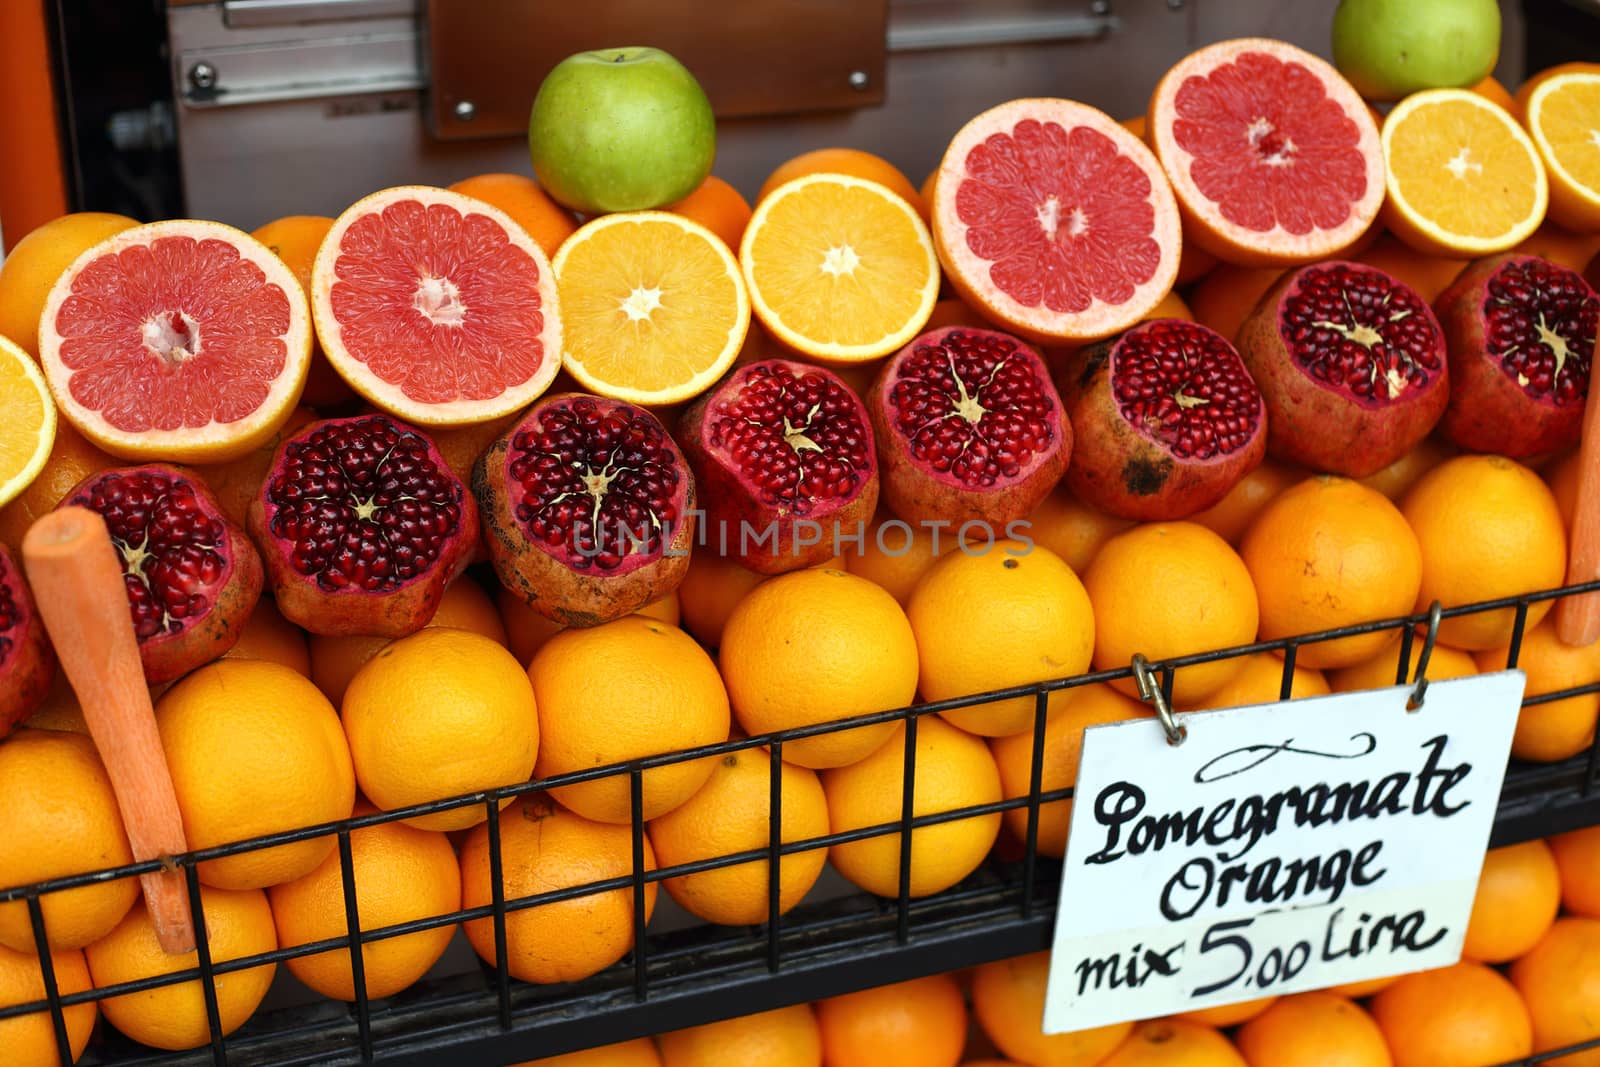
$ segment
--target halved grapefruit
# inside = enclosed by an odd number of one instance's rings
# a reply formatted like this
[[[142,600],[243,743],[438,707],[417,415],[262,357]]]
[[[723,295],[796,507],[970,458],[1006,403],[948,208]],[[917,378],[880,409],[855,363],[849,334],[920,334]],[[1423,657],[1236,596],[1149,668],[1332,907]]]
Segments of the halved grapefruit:
[[[209,221],[175,220],[148,224],[121,231],[83,252],[59,278],[47,298],[39,326],[40,362],[60,412],[82,435],[107,452],[126,459],[204,463],[225,461],[245,454],[270,437],[286,419],[301,395],[310,361],[312,330],[304,291],[290,269],[262,243],[235,228]]]
[[[501,210],[474,198],[439,188],[405,185],[365,196],[340,215],[324,240],[313,268],[311,299],[318,337],[330,362],[351,387],[380,409],[422,426],[456,426],[490,421],[525,407],[547,389],[560,367],[561,333],[554,275],[544,252],[528,233]]]
[[[1181,253],[1180,217],[1171,191],[1149,149],[1124,127],[1094,108],[1064,99],[1018,99],[989,109],[968,122],[952,141],[937,172],[931,209],[935,245],[949,279],[965,301],[1002,327],[1046,345],[1106,337],[1136,323],[1173,288]]]
[[[1198,49],[1171,68],[1156,87],[1149,109],[1149,138],[1184,212],[1185,236],[1224,261],[1250,266],[1287,265],[1334,256],[1351,247],[1373,223],[1384,200],[1384,170],[1377,123],[1365,102],[1329,63],[1288,43],[1264,38],[1242,38]]]

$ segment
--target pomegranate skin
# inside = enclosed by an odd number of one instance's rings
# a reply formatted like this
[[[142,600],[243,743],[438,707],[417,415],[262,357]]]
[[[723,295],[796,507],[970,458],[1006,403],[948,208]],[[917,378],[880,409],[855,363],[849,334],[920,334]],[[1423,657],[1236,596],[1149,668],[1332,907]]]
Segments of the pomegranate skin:
[[[687,461],[659,419],[644,409],[624,402],[576,393],[546,395],[483,452],[472,469],[472,489],[482,513],[491,563],[505,588],[543,616],[568,627],[593,627],[626,615],[674,591],[686,574],[694,538],[695,483]],[[611,417],[632,430],[631,448],[646,442],[653,460],[630,472],[636,480],[652,476],[672,483],[660,506],[671,514],[662,526],[666,535],[643,550],[619,527],[613,527],[611,545],[627,549],[616,566],[601,568],[593,544],[580,551],[574,545],[570,522],[577,513],[608,504],[609,473],[584,464],[572,490],[564,489],[556,478],[574,462],[568,456],[542,473],[531,465],[530,447],[544,435],[563,434],[576,451],[593,438],[568,427]],[[541,490],[555,496],[587,490],[595,495],[583,509],[556,509],[556,499],[531,500]],[[536,537],[529,523],[547,521],[561,542],[548,545]],[[614,507],[625,510],[630,501],[618,495]]]
[[[1172,521],[1186,518],[1216,504],[1266,456],[1267,418],[1261,395],[1231,345],[1221,335],[1201,325],[1180,320],[1151,320],[1115,338],[1072,353],[1057,375],[1057,383],[1076,437],[1065,480],[1077,498],[1109,515],[1143,521]],[[1214,405],[1229,405],[1228,414],[1243,426],[1217,435],[1212,425],[1179,423],[1180,442],[1161,441],[1139,427],[1118,400],[1117,381],[1142,369],[1123,365],[1135,345],[1181,342],[1191,354],[1203,347],[1208,366],[1200,371],[1188,366],[1175,375],[1172,404],[1160,404],[1171,416],[1182,420],[1192,412],[1221,413]],[[1194,434],[1221,440],[1211,455],[1191,440]],[[1208,386],[1196,386],[1193,375],[1209,372]]]
[[[1543,455],[1578,443],[1591,373],[1599,298],[1578,273],[1536,257],[1508,254],[1484,258],[1470,264],[1436,301],[1449,352],[1451,396],[1443,421],[1446,434],[1461,449],[1523,459]],[[1508,346],[1495,340],[1496,298],[1490,288],[1502,286],[1507,271],[1565,288],[1564,310],[1584,325],[1575,330],[1569,327],[1544,342],[1533,323],[1510,327],[1518,347],[1531,347],[1539,353],[1538,368],[1552,375],[1556,389],[1523,387],[1516,376],[1533,367],[1507,368],[1502,354]],[[1505,315],[1526,319],[1526,312],[1503,305]],[[1562,334],[1583,335],[1573,346]],[[1559,362],[1550,344],[1563,346]]]
[[[4,545],[0,545],[0,739],[25,720],[42,704],[49,692],[56,672],[56,659],[45,629],[19,567]]]
[[[868,413],[848,384],[831,370],[779,358],[741,365],[688,408],[681,416],[677,438],[692,469],[706,524],[703,540],[721,542],[725,530],[729,555],[758,574],[775,575],[821,563],[835,556],[839,534],[853,535],[872,519],[879,497],[878,463]],[[819,480],[844,480],[849,484],[841,495],[794,496],[779,491],[766,500],[758,478],[765,474],[775,481],[793,471],[797,487]],[[762,427],[743,440],[729,440],[723,427],[731,420],[759,421]],[[748,450],[765,470],[746,472],[735,453]],[[817,529],[801,537],[801,522],[815,523]],[[809,412],[812,402],[828,405],[828,411]]]
[[[147,682],[152,686],[171,681],[222,656],[238,642],[243,627],[261,595],[263,578],[261,559],[246,533],[231,521],[196,472],[174,465],[156,463],[106,470],[88,476],[63,498],[58,506],[77,505],[92,508],[104,517],[129,577],[143,583],[151,601],[160,600],[160,593],[150,588],[149,560],[139,558],[150,543],[138,518],[154,515],[156,509],[130,499],[120,486],[164,485],[183,499],[192,494],[193,508],[215,525],[216,536],[204,544],[222,562],[215,577],[195,590],[210,603],[201,615],[180,619],[166,617],[156,633],[139,632],[139,650]],[[140,610],[130,602],[138,632],[150,629],[150,616],[141,622]],[[125,529],[119,514],[134,523]]]
[[[1064,476],[1075,436],[1039,350],[1010,334],[958,325],[926,332],[886,361],[865,398],[878,450],[882,498],[900,519],[913,523],[984,521],[994,530],[1030,514]],[[965,476],[953,469],[941,470],[919,451],[907,430],[925,426],[950,427],[956,432],[953,450],[976,438],[970,427],[981,426],[990,414],[999,414],[1000,430],[1012,435],[1005,451],[1012,457],[1022,453],[1013,470],[1000,469],[991,479]],[[962,370],[977,388],[969,389],[964,377],[959,390],[947,372],[956,352],[989,352],[988,358]],[[997,358],[1015,367],[1010,381],[986,385]],[[998,386],[1015,390],[998,403],[985,406],[985,392]],[[984,442],[985,454],[993,456],[997,441]],[[1020,436],[1027,437],[1024,447],[1017,447]]]
[[[267,475],[247,511],[247,527],[262,556],[277,606],[285,618],[312,633],[328,636],[402,637],[421,630],[433,617],[445,588],[470,562],[481,532],[476,502],[425,434],[383,413],[312,422],[279,444]],[[443,537],[429,567],[385,590],[361,589],[356,581],[334,585],[296,566],[297,545],[291,536],[280,532],[280,524],[293,521],[293,505],[309,497],[301,477],[325,478],[330,460],[341,455],[360,457],[360,449],[350,445],[378,432],[412,442],[422,453],[421,461],[409,460],[380,476],[356,467],[325,495],[334,511],[349,507],[349,497],[369,486],[356,484],[356,478],[402,478],[432,465],[430,476],[459,513],[455,528]],[[324,526],[313,536],[320,541],[337,537]],[[337,514],[323,521],[350,521],[347,515]]]
[[[1378,472],[1419,444],[1440,421],[1449,399],[1449,369],[1442,332],[1432,310],[1420,296],[1385,273],[1362,264],[1335,260],[1304,267],[1286,274],[1266,292],[1239,329],[1235,346],[1267,404],[1267,454],[1317,471],[1359,478]],[[1376,314],[1359,301],[1322,311],[1340,318],[1336,329],[1350,331],[1349,346],[1339,346],[1323,328],[1330,320],[1312,317],[1318,328],[1291,321],[1318,287],[1337,284],[1341,278],[1368,291],[1382,290],[1399,309]],[[1346,373],[1337,381],[1319,380],[1296,356],[1295,345],[1324,344]],[[1360,396],[1345,382],[1370,379],[1376,399]],[[1396,344],[1406,346],[1404,361],[1393,354]],[[1396,361],[1387,369],[1377,363],[1379,356]],[[1292,341],[1298,330],[1304,340]]]

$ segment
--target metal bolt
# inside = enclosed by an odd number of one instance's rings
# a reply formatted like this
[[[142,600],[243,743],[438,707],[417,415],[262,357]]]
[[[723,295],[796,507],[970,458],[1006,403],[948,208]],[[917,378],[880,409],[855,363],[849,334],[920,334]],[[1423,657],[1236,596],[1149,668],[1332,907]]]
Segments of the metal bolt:
[[[870,76],[865,70],[856,70],[851,72],[848,80],[851,88],[860,91],[865,90],[868,86],[870,82]]]
[[[196,90],[209,90],[215,87],[218,75],[216,68],[209,62],[201,61],[192,65],[187,74],[190,83]]]
[[[454,115],[457,120],[463,122],[470,122],[474,120],[476,115],[476,108],[474,103],[468,100],[461,100],[454,105]]]

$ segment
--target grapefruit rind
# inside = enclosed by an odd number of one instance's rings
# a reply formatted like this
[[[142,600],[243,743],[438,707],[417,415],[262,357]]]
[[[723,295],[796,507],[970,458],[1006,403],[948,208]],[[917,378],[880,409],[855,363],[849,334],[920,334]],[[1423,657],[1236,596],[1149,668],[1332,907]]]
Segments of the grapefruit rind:
[[[1406,196],[1400,178],[1391,166],[1385,168],[1386,195],[1382,215],[1386,228],[1411,248],[1425,254],[1464,259],[1505,252],[1531,237],[1545,219],[1549,198],[1549,184],[1541,157],[1528,135],[1517,122],[1489,100],[1468,90],[1447,88],[1420,91],[1401,100],[1387,115],[1380,135],[1385,160],[1390,157],[1396,130],[1418,109],[1442,101],[1457,101],[1476,107],[1493,117],[1525,153],[1535,176],[1534,198],[1527,216],[1498,236],[1482,238],[1451,232],[1420,213]]]
[[[1331,64],[1286,42],[1264,38],[1241,38],[1220,42],[1197,50],[1175,64],[1159,82],[1149,104],[1147,136],[1179,202],[1186,238],[1220,260],[1242,266],[1290,266],[1338,256],[1347,251],[1372,227],[1384,202],[1385,176],[1378,125],[1373,111]],[[1313,228],[1305,235],[1291,233],[1280,224],[1265,232],[1248,229],[1223,217],[1193,179],[1189,170],[1195,157],[1179,145],[1174,130],[1175,99],[1186,78],[1203,75],[1246,52],[1260,52],[1284,62],[1296,62],[1318,77],[1326,96],[1338,104],[1359,130],[1358,148],[1366,164],[1366,189],[1361,199],[1351,204],[1349,221],[1334,229]]]
[[[760,200],[744,233],[738,255],[753,312],[765,328],[787,347],[826,364],[852,364],[873,361],[898,350],[921,332],[937,301],[941,276],[932,236],[915,207],[883,184],[839,173],[819,172],[795,178],[777,187]],[[910,226],[925,260],[925,280],[913,311],[904,322],[872,343],[849,345],[820,341],[806,336],[785,323],[781,314],[767,299],[756,279],[755,245],[762,228],[776,206],[810,186],[827,183],[868,190],[882,199],[887,208],[899,213]]]
[[[445,189],[426,186],[396,186],[367,195],[340,214],[320,246],[312,272],[311,306],[318,339],[330,363],[351,388],[377,408],[419,426],[447,427],[485,423],[524,409],[546,391],[560,369],[561,333],[558,296],[549,259],[527,231],[506,213],[482,200]],[[492,219],[503,229],[508,242],[527,254],[537,267],[542,326],[539,336],[543,356],[533,376],[504,390],[497,398],[430,403],[415,401],[405,396],[398,386],[380,377],[347,351],[332,305],[332,289],[338,281],[337,268],[344,233],[359,219],[400,201],[447,205],[463,215],[478,214]]]
[[[57,422],[57,411],[44,376],[38,364],[19,346],[0,335],[0,379],[16,377],[36,394],[40,407],[39,424],[34,428],[35,442],[32,451],[9,477],[0,482],[0,507],[5,506],[19,495],[38,477],[49,457],[55,441]],[[0,428],[0,442],[19,429],[8,413],[6,425]],[[0,476],[4,476],[4,470],[0,468]]]
[[[1543,110],[1552,94],[1572,85],[1586,83],[1600,88],[1600,70],[1582,70],[1557,74],[1542,81],[1529,96],[1526,107],[1528,132],[1545,165],[1549,182],[1548,217],[1554,222],[1568,230],[1581,233],[1600,231],[1600,189],[1583,181],[1567,167],[1545,129]],[[1600,157],[1600,114],[1596,114],[1589,135],[1595,151]]]
[[[1177,203],[1159,164],[1147,145],[1121,124],[1094,108],[1067,99],[1025,98],[1004,103],[975,116],[954,136],[935,175],[931,208],[935,248],[951,282],[963,300],[1001,327],[1038,344],[1081,343],[1109,337],[1137,323],[1168,296],[1175,284],[1182,254],[1182,231]],[[1120,155],[1132,159],[1145,173],[1151,186],[1150,201],[1154,216],[1152,235],[1160,247],[1159,265],[1150,279],[1138,286],[1129,301],[1113,305],[1096,298],[1083,313],[1057,312],[1023,304],[990,282],[990,262],[971,251],[966,236],[970,227],[960,220],[955,202],[971,150],[994,133],[1010,133],[1025,119],[1054,122],[1066,128],[1088,127],[1111,140]]]
[[[735,292],[736,306],[725,344],[714,360],[688,380],[668,389],[640,389],[601,377],[588,368],[571,348],[572,332],[571,323],[565,324],[561,365],[586,388],[600,395],[640,405],[655,406],[678,403],[695,397],[710,387],[731,367],[743,345],[750,323],[751,305],[744,277],[738,261],[725,243],[706,227],[688,218],[664,211],[640,211],[609,214],[590,220],[562,244],[552,263],[552,270],[559,292],[561,275],[574,250],[599,233],[616,226],[630,224],[659,224],[671,226],[702,239],[723,264]]]
[[[113,456],[136,462],[151,460],[201,464],[225,462],[244,456],[270,441],[299,402],[310,366],[313,337],[310,312],[303,287],[288,266],[266,246],[241,229],[208,220],[179,219],[143,224],[119,232],[83,252],[62,274],[49,294],[39,323],[40,361],[60,415],[92,443]],[[168,237],[219,240],[236,248],[242,258],[264,272],[266,282],[281,289],[289,305],[289,329],[282,339],[286,348],[284,368],[259,406],[248,416],[226,424],[212,422],[206,426],[129,432],[112,425],[98,411],[76,402],[69,389],[73,372],[60,357],[62,338],[54,327],[63,303],[73,295],[73,284],[84,268],[97,259]]]

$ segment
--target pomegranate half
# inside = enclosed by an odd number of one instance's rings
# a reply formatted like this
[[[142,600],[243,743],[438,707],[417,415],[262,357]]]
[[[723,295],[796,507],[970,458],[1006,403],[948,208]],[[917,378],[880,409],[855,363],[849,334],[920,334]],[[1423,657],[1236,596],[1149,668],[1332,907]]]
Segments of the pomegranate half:
[[[1357,478],[1377,472],[1410,451],[1430,433],[1443,414],[1449,395],[1449,372],[1443,334],[1432,310],[1420,295],[1385,272],[1358,263],[1334,260],[1290,271],[1268,290],[1238,330],[1236,348],[1264,396],[1268,414],[1267,450],[1274,457],[1322,471]]]
[[[985,521],[995,529],[1029,514],[1062,478],[1073,446],[1073,432],[1042,358],[1035,349],[1009,334],[957,325],[924,333],[887,361],[869,391],[867,401],[879,455],[885,500],[898,517],[912,522]]]
[[[261,561],[248,537],[226,514],[199,477],[187,469],[163,464],[111,469],[92,474],[66,495],[58,506],[79,505],[102,515],[124,568],[124,580],[146,679],[153,685],[174,679],[225,654],[236,643],[264,585]]]
[[[6,547],[0,544],[0,738],[4,737],[42,704],[49,692],[55,675],[56,660],[42,621],[37,613],[20,569]]]
[[[541,399],[479,457],[473,469],[472,487],[482,509],[491,563],[505,588],[541,614],[565,626],[594,626],[625,615],[676,590],[687,569],[694,532],[695,484],[685,457],[659,420],[647,410],[621,401],[565,392]]]
[[[692,468],[707,525],[701,539],[729,546],[726,553],[760,574],[776,574],[820,563],[836,555],[840,534],[853,535],[872,518],[878,499],[878,465],[868,414],[861,400],[837,374],[824,368],[773,358],[740,366],[682,414],[678,437]]]
[[[277,607],[286,618],[312,633],[328,636],[401,637],[420,630],[431,620],[447,584],[466,567],[478,543],[480,525],[476,503],[429,438],[386,414],[370,414],[311,423],[281,443],[248,512],[247,525],[265,561]]]
[[[1577,272],[1540,258],[1513,254],[1490,257],[1471,263],[1438,298],[1437,305],[1448,348],[1451,386],[1443,427],[1452,441],[1463,449],[1523,459],[1569,447],[1578,441],[1594,357],[1600,298]]]
[[[1164,521],[1186,518],[1215,504],[1264,459],[1268,420],[1262,396],[1234,347],[1219,334],[1201,324],[1175,319],[1145,322],[1113,340],[1080,350],[1063,366],[1057,380],[1076,437],[1065,480],[1078,499],[1106,513],[1128,519]]]

